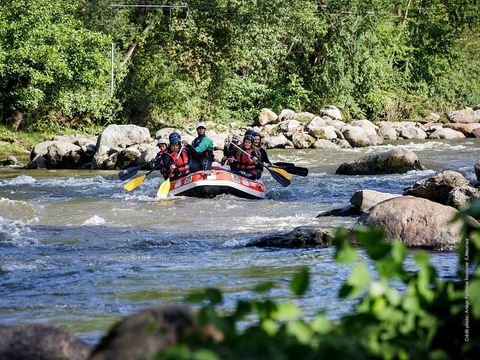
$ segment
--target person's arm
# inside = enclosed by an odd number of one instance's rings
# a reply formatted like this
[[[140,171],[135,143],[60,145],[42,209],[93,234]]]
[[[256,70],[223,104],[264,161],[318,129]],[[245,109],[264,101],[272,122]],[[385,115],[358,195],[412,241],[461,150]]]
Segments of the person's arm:
[[[270,161],[267,153],[265,149],[263,148],[260,149],[261,157],[261,161],[266,165],[271,166],[271,162]]]

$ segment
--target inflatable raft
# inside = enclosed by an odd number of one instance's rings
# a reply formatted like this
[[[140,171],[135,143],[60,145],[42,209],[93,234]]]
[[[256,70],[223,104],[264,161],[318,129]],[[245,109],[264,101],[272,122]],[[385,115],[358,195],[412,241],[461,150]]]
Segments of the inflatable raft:
[[[218,195],[224,194],[228,194],[243,198],[252,199],[264,199],[266,191],[263,182],[251,180],[223,169],[215,167],[212,170],[200,171],[190,174],[185,177],[172,181],[170,185],[170,194],[176,196],[186,196],[204,198],[212,198]]]

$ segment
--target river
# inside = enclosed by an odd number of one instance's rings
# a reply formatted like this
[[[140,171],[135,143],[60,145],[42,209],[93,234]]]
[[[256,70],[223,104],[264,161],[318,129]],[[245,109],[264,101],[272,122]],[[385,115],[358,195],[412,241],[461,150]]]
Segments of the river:
[[[311,288],[302,300],[295,300],[308,317],[319,310],[326,310],[329,317],[336,318],[352,310],[352,302],[337,300],[338,289],[349,273],[349,269],[332,261],[333,249],[267,249],[244,246],[250,241],[264,234],[288,231],[299,225],[351,226],[355,219],[335,217],[315,218],[319,212],[345,206],[354,192],[365,188],[401,194],[404,188],[443,169],[452,169],[462,172],[469,180],[474,180],[474,164],[479,159],[480,139],[467,139],[459,141],[401,141],[374,147],[343,150],[269,150],[270,160],[291,162],[311,169],[308,178],[294,177],[291,186],[283,188],[266,173],[262,176],[268,191],[266,200],[248,200],[225,196],[209,199],[182,198],[156,199],[155,193],[160,181],[158,175],[148,178],[140,187],[129,193],[124,190],[115,172],[96,171],[0,169],[0,325],[23,323],[45,323],[63,328],[93,345],[120,318],[156,303],[181,302],[184,296],[193,290],[205,287],[219,287],[225,292],[225,308],[231,308],[239,298],[251,297],[254,285],[264,281],[274,281],[280,285],[268,295],[278,299],[290,299],[288,284],[293,274],[303,265],[309,265],[312,275]],[[414,150],[426,170],[392,175],[370,176],[340,176],[333,173],[342,162],[354,160],[364,155],[390,150],[394,145]],[[432,253],[432,260],[442,277],[451,277],[455,274],[456,253]]]

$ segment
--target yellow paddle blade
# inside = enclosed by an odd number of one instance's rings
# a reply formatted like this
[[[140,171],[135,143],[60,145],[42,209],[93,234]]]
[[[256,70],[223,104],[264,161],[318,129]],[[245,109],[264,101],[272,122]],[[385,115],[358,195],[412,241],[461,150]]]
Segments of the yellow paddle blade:
[[[157,193],[157,197],[162,198],[166,198],[169,192],[170,188],[170,179],[166,179],[159,187]]]
[[[285,170],[280,168],[275,167],[271,167],[270,169],[275,172],[276,172],[284,177],[289,180],[291,180],[293,176]]]
[[[144,182],[146,176],[144,175],[135,178],[124,185],[124,189],[128,191],[130,191],[134,189]]]

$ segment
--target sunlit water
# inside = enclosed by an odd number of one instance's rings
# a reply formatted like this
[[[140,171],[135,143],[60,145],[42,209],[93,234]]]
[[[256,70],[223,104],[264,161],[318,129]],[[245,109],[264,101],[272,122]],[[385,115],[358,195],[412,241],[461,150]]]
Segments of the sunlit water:
[[[252,240],[266,234],[285,232],[302,225],[350,226],[356,219],[333,217],[315,218],[319,212],[345,206],[354,192],[365,188],[401,194],[404,187],[444,169],[458,170],[474,181],[473,165],[479,158],[480,143],[476,138],[459,141],[400,142],[376,147],[347,150],[286,150],[269,152],[273,161],[286,161],[310,168],[310,174],[307,178],[294,177],[289,188],[280,187],[268,174],[264,174],[264,181],[268,190],[266,200],[246,200],[224,195],[215,199],[171,198],[160,201],[154,197],[161,179],[157,176],[150,177],[138,188],[129,193],[124,190],[115,172],[19,170],[0,169],[0,325],[40,322],[62,327],[94,345],[115,320],[153,304],[181,302],[184,296],[193,290],[205,287],[219,287],[226,293],[225,308],[231,308],[236,300],[252,296],[251,289],[261,281],[274,281],[280,285],[268,295],[280,299],[290,299],[288,284],[293,274],[303,265],[309,265],[312,275],[311,289],[305,298],[298,302],[308,317],[320,310],[326,310],[329,317],[334,318],[349,312],[354,303],[337,300],[338,289],[349,273],[349,269],[332,261],[333,249],[265,249],[245,246]],[[342,162],[354,160],[364,155],[388,150],[395,146],[401,146],[415,151],[426,170],[397,175],[365,176],[344,176],[334,175],[336,169]],[[455,275],[456,253],[432,253],[432,259],[441,276],[446,278]]]

